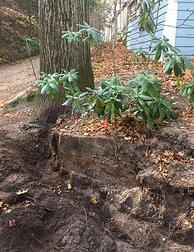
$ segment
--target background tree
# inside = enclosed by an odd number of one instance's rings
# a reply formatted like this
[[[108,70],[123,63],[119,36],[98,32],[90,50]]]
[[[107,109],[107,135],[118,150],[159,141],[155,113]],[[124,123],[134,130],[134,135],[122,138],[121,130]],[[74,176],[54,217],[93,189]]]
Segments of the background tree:
[[[99,30],[103,30],[106,22],[107,22],[107,18],[109,14],[111,5],[111,2],[106,0],[89,0],[90,16],[90,21],[91,25]]]
[[[77,43],[68,43],[68,41],[62,38],[62,32],[69,30],[73,27],[74,30],[78,29],[77,24],[83,24],[84,21],[89,22],[89,7],[88,0],[73,0],[75,1],[67,0],[39,0],[39,12],[40,34],[40,71],[47,73],[53,73],[57,72],[60,73],[64,69],[70,70],[71,69],[76,69],[79,75],[78,84],[79,88],[83,90],[87,87],[93,87],[94,85],[89,44],[81,41]],[[61,99],[58,101],[45,101],[39,119],[46,122],[52,122],[56,120],[59,114],[61,114],[63,110]]]

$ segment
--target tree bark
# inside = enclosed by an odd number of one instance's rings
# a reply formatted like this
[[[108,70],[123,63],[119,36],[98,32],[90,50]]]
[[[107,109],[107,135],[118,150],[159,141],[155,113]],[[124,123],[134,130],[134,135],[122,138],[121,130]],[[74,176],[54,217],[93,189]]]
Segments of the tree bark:
[[[72,27],[77,30],[77,24],[83,24],[84,21],[89,22],[89,11],[88,0],[39,0],[39,11],[40,33],[40,61],[41,71],[48,73],[60,72],[64,69],[76,69],[79,73],[79,85],[81,89],[89,86],[93,86],[93,78],[90,55],[90,49],[88,43],[81,42],[74,44],[70,44],[64,39],[62,39],[62,32],[68,30]]]
[[[79,78],[78,82],[79,88],[83,91],[87,87],[93,87],[94,85],[93,75],[90,54],[90,48],[88,43],[81,42],[72,44],[70,44],[64,39],[62,39],[62,32],[68,30],[72,27],[77,30],[78,28],[77,24],[83,24],[84,21],[89,22],[89,9],[88,0],[39,0],[39,12],[40,34],[40,71],[47,73],[52,73],[56,72],[61,73],[65,69],[69,70],[72,69],[76,69],[79,74]],[[62,100],[60,99],[56,101],[44,101],[44,105],[39,117],[39,121],[43,121],[47,123],[54,122],[63,111]]]

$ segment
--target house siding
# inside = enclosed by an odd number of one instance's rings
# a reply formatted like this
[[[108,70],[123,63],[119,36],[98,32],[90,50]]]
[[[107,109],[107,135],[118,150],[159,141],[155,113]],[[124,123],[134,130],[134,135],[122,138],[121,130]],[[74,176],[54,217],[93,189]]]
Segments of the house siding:
[[[192,12],[194,12],[194,1],[192,0],[179,0],[178,3],[178,12],[177,21],[176,40],[176,47],[180,49],[184,54],[191,58],[194,58],[194,15],[191,15]]]
[[[150,47],[151,42],[151,38],[149,34],[148,33],[144,31],[140,31],[137,18],[135,18],[129,22],[128,29],[129,30],[127,42],[127,46],[128,48],[133,50],[136,51],[140,49],[144,49],[143,50],[148,52]],[[163,33],[163,29],[165,22],[166,18],[166,14],[168,5],[168,0],[163,0],[165,1],[160,2],[160,6],[158,8],[158,3],[156,6],[154,12],[153,11],[155,22],[157,18],[158,19],[158,25],[157,30],[155,34],[157,37],[161,37]],[[157,17],[158,11],[159,9],[159,13],[158,17]]]
[[[194,15],[189,16],[192,11],[194,11],[194,0],[164,0],[160,2],[158,20],[158,27],[155,35],[158,37],[166,36],[169,39],[171,44],[181,50],[183,53],[192,58],[194,58]],[[132,50],[136,51],[142,48],[143,50],[148,52],[151,44],[151,38],[149,34],[144,31],[140,31],[137,18],[130,21],[128,26],[129,30],[127,42],[127,47]],[[157,19],[158,5],[156,5],[154,12],[155,20]]]

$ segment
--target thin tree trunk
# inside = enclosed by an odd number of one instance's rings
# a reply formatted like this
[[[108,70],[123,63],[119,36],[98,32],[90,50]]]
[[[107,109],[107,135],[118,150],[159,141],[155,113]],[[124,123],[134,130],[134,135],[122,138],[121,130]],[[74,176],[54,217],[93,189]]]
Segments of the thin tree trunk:
[[[77,30],[78,28],[77,24],[83,24],[84,21],[89,22],[89,9],[88,0],[39,0],[39,12],[40,34],[40,70],[47,73],[52,73],[56,72],[60,73],[64,69],[76,69],[79,74],[78,84],[81,90],[83,90],[87,87],[93,87],[94,85],[90,54],[89,44],[81,42],[74,44],[69,44],[66,40],[62,39],[62,32],[68,30],[72,27]],[[64,111],[63,110],[61,99],[58,101],[52,102],[47,100],[44,104],[43,109],[39,118],[41,118],[47,122],[56,120],[57,116]]]

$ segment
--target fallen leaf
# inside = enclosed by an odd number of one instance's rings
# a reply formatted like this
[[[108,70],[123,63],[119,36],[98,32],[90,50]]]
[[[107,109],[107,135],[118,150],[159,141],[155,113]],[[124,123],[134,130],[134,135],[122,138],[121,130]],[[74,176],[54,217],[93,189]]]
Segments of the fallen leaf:
[[[103,123],[103,128],[106,129],[108,128],[109,124],[109,120],[106,118]]]
[[[177,156],[184,157],[184,153],[180,151],[176,154],[179,155]]]
[[[90,200],[92,204],[96,205],[98,203],[96,195],[91,195],[91,199]]]
[[[67,184],[67,189],[70,190],[72,189],[72,186],[69,180]]]
[[[132,139],[132,137],[128,136],[130,137],[124,137],[124,140],[128,141],[129,143]]]
[[[145,157],[148,158],[149,154],[149,149],[148,147],[145,151]]]
[[[15,219],[11,219],[10,221],[9,219],[9,227],[14,227],[16,224],[16,220]]]
[[[18,196],[21,195],[28,193],[29,189],[25,189],[27,190],[20,190],[17,192],[16,193]]]
[[[7,214],[8,214],[12,212],[12,209],[8,209],[4,212]]]

